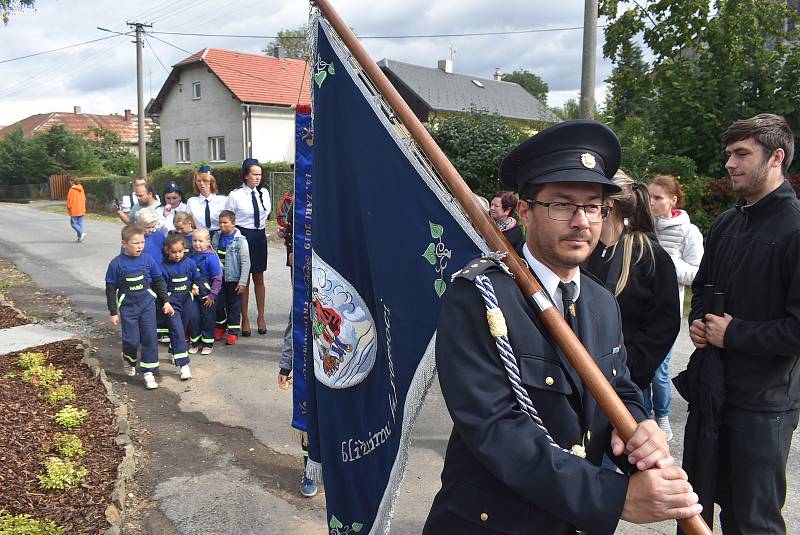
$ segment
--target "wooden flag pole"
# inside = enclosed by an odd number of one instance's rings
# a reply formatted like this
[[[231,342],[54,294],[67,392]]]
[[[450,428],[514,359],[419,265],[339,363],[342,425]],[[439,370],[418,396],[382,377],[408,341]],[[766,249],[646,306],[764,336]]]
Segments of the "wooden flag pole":
[[[333,8],[328,0],[311,0],[318,7],[380,93],[404,125],[451,191],[492,250],[507,254],[503,261],[509,268],[522,292],[535,304],[537,294],[543,296],[544,291],[490,217],[477,202],[472,191],[389,80],[372,59],[344,21]],[[637,423],[578,338],[554,306],[539,312],[540,318],[622,439],[626,442],[634,435]],[[678,521],[686,535],[714,535],[700,515]]]

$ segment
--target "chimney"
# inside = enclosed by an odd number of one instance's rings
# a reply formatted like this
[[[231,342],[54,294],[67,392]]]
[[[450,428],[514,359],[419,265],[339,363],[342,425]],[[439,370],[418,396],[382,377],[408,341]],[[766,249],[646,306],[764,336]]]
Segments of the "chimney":
[[[285,48],[280,45],[275,45],[273,51],[273,56],[279,59],[286,59],[287,56]]]
[[[494,80],[497,81],[502,81],[502,75],[500,71],[499,67],[496,67],[493,77]]]
[[[444,59],[438,61],[438,68],[446,73],[453,74],[453,64],[452,59]]]
[[[124,111],[125,121],[127,122],[131,122],[132,120],[132,113],[130,109],[125,109]]]
[[[79,106],[74,106],[74,114],[79,115],[77,114],[81,114],[81,107]]]

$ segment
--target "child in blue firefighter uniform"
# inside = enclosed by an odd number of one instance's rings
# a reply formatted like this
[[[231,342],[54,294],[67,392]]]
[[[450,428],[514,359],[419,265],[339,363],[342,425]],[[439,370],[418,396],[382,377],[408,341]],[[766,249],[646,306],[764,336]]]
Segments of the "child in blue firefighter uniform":
[[[207,355],[211,353],[215,339],[214,334],[216,315],[216,301],[221,289],[223,276],[220,262],[215,252],[210,246],[210,234],[208,229],[202,228],[194,231],[192,246],[195,253],[191,256],[205,280],[200,287],[199,311],[201,332],[199,338],[193,338],[189,353],[196,353],[201,346],[201,355]]]
[[[154,376],[159,370],[158,352],[156,334],[156,298],[162,304],[161,311],[169,317],[175,313],[168,300],[167,289],[157,261],[147,253],[143,253],[145,241],[144,230],[138,226],[129,224],[122,228],[121,235],[123,252],[109,263],[106,275],[106,297],[112,325],[121,325],[122,341],[122,355],[126,374],[133,377],[136,373],[137,352],[141,346],[139,367],[147,389],[156,389],[158,385]]]
[[[242,295],[246,292],[250,270],[250,259],[248,243],[245,238],[235,226],[236,221],[234,212],[227,210],[222,210],[219,216],[220,232],[214,234],[212,238],[212,244],[218,255],[223,267],[223,278],[222,289],[216,309],[216,328],[214,334],[215,340],[221,340],[225,335],[227,345],[233,345],[237,343],[241,327]]]
[[[168,326],[170,342],[169,352],[172,356],[173,363],[179,368],[181,381],[191,379],[187,338],[187,332],[198,332],[199,322],[194,296],[199,294],[198,285],[202,285],[202,277],[194,261],[185,256],[184,245],[184,237],[177,233],[171,232],[166,238],[164,247],[162,269],[163,275],[167,285],[169,300],[173,307],[175,313],[172,317],[160,314],[162,322]]]

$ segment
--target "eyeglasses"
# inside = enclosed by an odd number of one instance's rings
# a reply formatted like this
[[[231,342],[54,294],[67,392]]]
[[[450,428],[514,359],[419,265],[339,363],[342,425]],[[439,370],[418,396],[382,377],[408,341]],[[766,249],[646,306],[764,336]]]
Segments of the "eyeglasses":
[[[588,222],[591,223],[600,223],[606,220],[612,208],[610,206],[598,204],[592,204],[580,205],[572,203],[560,202],[543,202],[529,199],[525,199],[525,202],[530,205],[539,205],[547,208],[549,218],[556,221],[570,221],[578,209],[583,209]]]

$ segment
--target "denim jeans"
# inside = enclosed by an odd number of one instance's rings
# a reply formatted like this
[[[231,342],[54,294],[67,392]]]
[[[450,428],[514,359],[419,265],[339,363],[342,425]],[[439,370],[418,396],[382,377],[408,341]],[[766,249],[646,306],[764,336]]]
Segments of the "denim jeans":
[[[670,350],[662,363],[656,370],[652,383],[643,392],[645,413],[649,416],[652,410],[656,417],[663,417],[668,416],[671,403],[671,383],[669,373],[669,364],[672,354],[672,348]]]
[[[70,224],[77,234],[77,237],[80,238],[84,232],[83,225],[84,216],[70,216]]]

